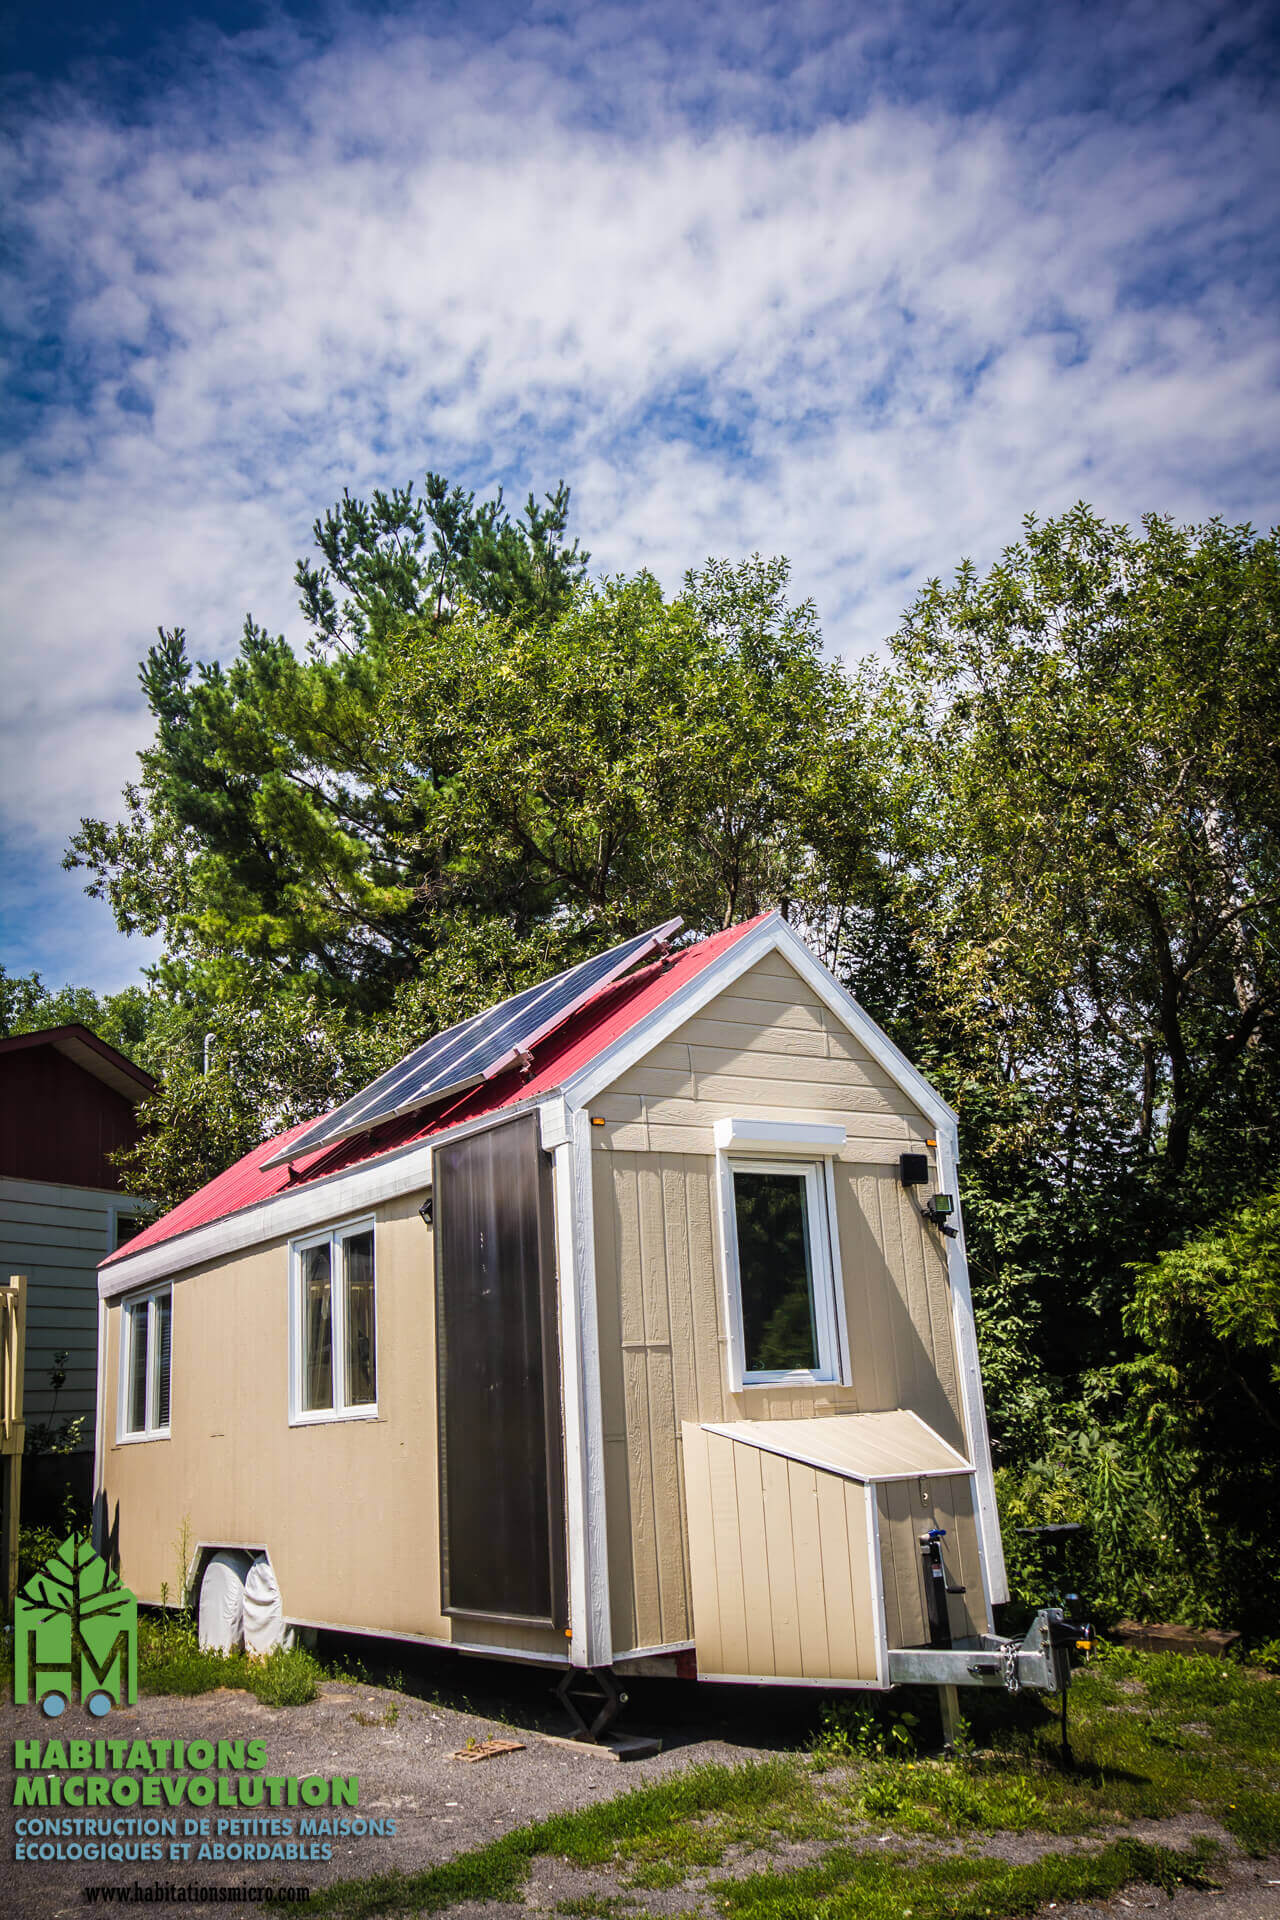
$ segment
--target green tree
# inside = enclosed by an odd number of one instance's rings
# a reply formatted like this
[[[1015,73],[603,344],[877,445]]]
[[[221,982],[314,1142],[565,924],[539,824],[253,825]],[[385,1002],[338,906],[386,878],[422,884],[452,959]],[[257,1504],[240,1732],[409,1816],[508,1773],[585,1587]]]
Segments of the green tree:
[[[1139,1354],[1117,1371],[1141,1455],[1164,1492],[1168,1524],[1199,1591],[1217,1596],[1220,1616],[1249,1631],[1273,1634],[1280,1615],[1280,1567],[1274,1547],[1280,1520],[1280,1192],[1271,1192],[1232,1211],[1224,1220],[1136,1270],[1136,1286],[1124,1317]]]
[[[89,988],[69,986],[56,990],[48,989],[37,972],[24,976],[9,975],[0,964],[0,1038],[37,1031],[65,1024],[79,1023],[140,1064],[144,1064],[150,1015],[150,1000],[145,988],[135,986],[101,997]]]
[[[1243,1081],[1274,1072],[1274,1023],[1280,987],[1280,532],[1258,538],[1249,527],[1180,528],[1152,515],[1140,537],[1080,506],[1043,526],[1028,518],[1024,536],[984,578],[966,561],[949,588],[932,580],[908,612],[894,644],[898,717],[909,745],[910,823],[919,864],[920,936],[942,1006],[985,1035],[1006,1078],[1036,1088],[1055,1119],[1053,1144],[1062,1186],[1068,1192],[1096,1153],[1155,1156],[1176,1183],[1224,1101],[1234,1110]]]
[[[85,820],[67,856],[111,902],[119,926],[164,935],[165,956],[152,973],[150,1065],[165,1082],[127,1172],[134,1187],[170,1204],[268,1132],[335,1103],[427,1035],[638,928],[678,913],[701,932],[778,904],[826,939],[833,958],[874,947],[875,914],[850,919],[849,893],[882,883],[868,830],[873,782],[853,688],[823,657],[813,607],[789,604],[786,562],[710,563],[669,601],[649,575],[587,586],[580,549],[566,542],[567,488],[516,523],[431,476],[422,501],[407,491],[341,503],[315,525],[321,562],[297,567],[311,639],[301,655],[249,622],[231,666],[192,664],[180,631],[163,634],[141,670],[157,732],[118,824]]]
[[[248,619],[232,666],[192,664],[182,629],[163,630],[140,670],[156,735],[141,757],[141,780],[126,789],[123,821],[83,820],[65,862],[89,872],[88,893],[108,899],[121,929],[164,935],[167,958],[200,970],[210,994],[239,993],[245,962],[288,980],[306,971],[318,992],[339,1006],[369,1009],[386,1005],[431,944],[431,909],[445,887],[431,816],[449,765],[410,767],[387,756],[377,723],[379,697],[406,620],[445,628],[463,595],[508,617],[535,624],[554,617],[583,575],[587,555],[564,539],[570,496],[562,484],[540,509],[531,497],[520,521],[511,521],[499,498],[484,504],[432,474],[421,497],[408,488],[359,502],[347,496],[314,526],[322,564],[300,561],[296,574],[310,635],[301,654]]]
[[[648,574],[581,589],[556,621],[529,625],[467,605],[447,628],[421,622],[406,631],[396,676],[388,683],[387,730],[404,765],[454,767],[438,794],[433,820],[437,865],[450,871],[458,898],[497,895],[522,926],[558,921],[572,938],[589,925],[591,944],[678,913],[697,931],[718,928],[768,907],[818,911],[829,846],[867,877],[872,873],[867,827],[870,786],[850,687],[841,672],[824,661],[812,605],[789,606],[787,563],[757,559],[736,568],[712,562],[670,602]]]
[[[1015,1204],[1047,1172],[1051,1195],[1027,1254],[1056,1277],[1042,1290],[1055,1350],[1067,1366],[1116,1351],[1125,1260],[1155,1249],[1226,1206],[1280,1158],[1275,1014],[1280,1000],[1280,537],[1217,523],[1187,528],[1150,516],[1138,535],[1079,506],[1043,526],[1028,518],[1024,535],[985,576],[965,562],[950,586],[932,580],[910,608],[893,643],[894,669],[882,689],[881,735],[895,755],[895,827],[911,866],[909,894],[930,1029],[958,1077],[983,1084],[999,1117],[979,1151],[1021,1157],[1002,1193]]]

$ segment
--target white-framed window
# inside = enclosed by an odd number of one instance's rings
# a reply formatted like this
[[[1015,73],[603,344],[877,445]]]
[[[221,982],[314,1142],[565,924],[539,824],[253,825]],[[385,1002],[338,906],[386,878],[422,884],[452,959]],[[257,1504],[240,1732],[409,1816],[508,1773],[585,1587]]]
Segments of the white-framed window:
[[[370,1217],[294,1240],[290,1248],[290,1421],[295,1424],[355,1418],[372,1418],[377,1416],[377,1342],[374,1222]]]
[[[832,1159],[836,1132],[769,1122],[766,1138],[750,1137],[766,1130],[731,1121],[717,1127],[720,1210],[732,1390],[786,1383],[841,1383],[847,1379],[845,1332]]]
[[[170,1426],[172,1290],[168,1284],[126,1299],[122,1306],[119,1402],[117,1435],[120,1442],[169,1438]]]

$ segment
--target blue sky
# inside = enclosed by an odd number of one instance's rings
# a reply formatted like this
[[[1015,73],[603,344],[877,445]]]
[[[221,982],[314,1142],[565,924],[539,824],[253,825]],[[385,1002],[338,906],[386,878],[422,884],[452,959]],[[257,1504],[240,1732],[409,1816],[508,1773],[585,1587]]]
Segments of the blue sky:
[[[341,493],[440,471],[479,489],[574,486],[575,527],[601,570],[649,565],[669,584],[708,555],[786,551],[838,655],[876,649],[919,582],[968,556],[990,561],[1030,509],[1047,516],[1083,497],[1117,519],[1155,510],[1275,524],[1280,466],[1277,16],[1265,5],[786,4],[260,6],[244,0],[193,8],[64,3],[0,7],[0,202],[9,209],[0,266],[0,648],[0,961],[108,989],[132,979],[153,950],[122,938],[59,860],[80,815],[114,816],[148,729],[135,669],[158,624],[183,624],[203,657],[230,657],[245,613],[297,635],[291,572],[317,513]]]

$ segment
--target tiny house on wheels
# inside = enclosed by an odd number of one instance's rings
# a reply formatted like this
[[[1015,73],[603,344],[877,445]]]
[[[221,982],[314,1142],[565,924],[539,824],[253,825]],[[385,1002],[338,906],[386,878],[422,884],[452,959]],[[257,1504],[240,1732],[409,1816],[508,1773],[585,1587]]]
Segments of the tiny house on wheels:
[[[1016,1645],[991,1631],[1005,1580],[956,1186],[956,1116],[784,921],[772,913],[681,948],[674,920],[434,1038],[333,1114],[270,1140],[119,1250],[100,1269],[98,1540],[141,1600],[177,1594],[176,1540],[190,1540],[193,1580],[220,1549],[269,1555],[289,1623],[394,1636],[596,1674],[606,1705],[626,1671],[882,1689],[896,1682],[1054,1684],[1048,1621]]]

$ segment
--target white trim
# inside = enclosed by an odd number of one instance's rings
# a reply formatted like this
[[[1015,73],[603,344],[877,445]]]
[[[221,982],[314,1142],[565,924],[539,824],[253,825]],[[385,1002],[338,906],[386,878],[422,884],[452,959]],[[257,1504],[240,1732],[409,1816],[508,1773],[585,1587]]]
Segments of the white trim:
[[[108,1310],[106,1302],[99,1299],[98,1307],[97,1355],[95,1409],[95,1447],[92,1509],[91,1514],[91,1540],[96,1552],[103,1555],[108,1529],[105,1494],[107,1439],[107,1410],[105,1390],[107,1375]],[[170,1389],[172,1394],[172,1326],[171,1322],[171,1374]]]
[[[118,1223],[121,1216],[140,1219],[144,1228],[150,1224],[155,1212],[154,1203],[122,1197],[112,1199],[107,1209],[108,1217],[107,1232],[108,1254],[118,1251]]]
[[[890,1687],[887,1621],[882,1555],[878,1523],[878,1505],[874,1482],[867,1481],[864,1488],[866,1506],[869,1564],[872,1578],[878,1685],[886,1690]]]
[[[614,1653],[614,1666],[636,1659],[678,1655],[684,1652],[694,1651],[696,1642],[692,1639],[684,1639],[674,1642],[643,1646]]]
[[[696,1012],[771,952],[781,951],[818,995],[940,1130],[954,1131],[955,1113],[775,912],[750,931],[553,1093],[518,1101],[366,1163],[273,1195],[265,1200],[113,1262],[99,1273],[99,1297],[110,1299],[161,1278],[169,1278],[248,1247],[291,1236],[324,1222],[431,1184],[431,1147],[489,1127],[536,1105],[583,1107]]]
[[[715,1120],[713,1131],[715,1144],[718,1150],[748,1151],[753,1148],[787,1148],[829,1155],[845,1147],[848,1130],[842,1125],[830,1125],[806,1122],[731,1117]]]
[[[376,1420],[379,1416],[377,1394],[379,1382],[377,1220],[371,1215],[363,1215],[294,1239],[289,1243],[288,1288],[288,1423],[290,1427],[321,1425],[356,1420]],[[373,1241],[374,1370],[375,1395],[374,1402],[351,1404],[347,1398],[346,1361],[346,1279],[343,1249],[347,1240],[368,1233]],[[332,1404],[329,1408],[303,1408],[302,1254],[322,1245],[329,1249],[330,1355]]]
[[[834,1171],[834,1158],[828,1154],[822,1161],[833,1273],[837,1348],[839,1357],[840,1377],[843,1382],[852,1382],[852,1358],[847,1319],[847,1294],[839,1236],[838,1205]]]
[[[734,1393],[794,1384],[803,1386],[848,1384],[848,1350],[838,1303],[843,1284],[830,1183],[823,1169],[830,1164],[809,1152],[784,1158],[775,1143],[773,1157],[743,1156],[720,1147],[716,1155],[721,1231],[721,1285],[729,1336],[729,1390]],[[803,1177],[817,1363],[813,1368],[747,1372],[737,1229],[735,1178],[738,1173],[773,1172]]]
[[[832,1676],[824,1678],[795,1675],[769,1675],[708,1672],[698,1669],[697,1682],[712,1684],[739,1684],[753,1686],[781,1686],[796,1688],[846,1689],[852,1691],[888,1691],[891,1683],[885,1678],[879,1677],[875,1680]]]
[[[989,1620],[992,1606],[1008,1601],[1008,1590],[983,1390],[957,1175],[958,1147],[954,1128],[939,1130],[936,1149],[940,1190],[954,1193],[957,1205],[951,1222],[957,1237],[945,1239],[963,1416],[970,1458],[974,1463],[979,1557]]]
[[[592,1160],[589,1119],[585,1112],[562,1113],[568,1136],[555,1146],[553,1156],[566,1503],[570,1629],[569,1657],[573,1666],[606,1666],[613,1658],[604,1475],[604,1452],[592,1200]]]
[[[775,948],[785,956],[833,1013],[841,1019],[893,1081],[916,1102],[926,1116],[939,1128],[954,1129],[959,1117],[925,1077],[785,922],[777,921]]]
[[[290,1615],[286,1617],[286,1625],[292,1628],[360,1635],[429,1646],[461,1654],[503,1659],[517,1664],[567,1666],[569,1662],[565,1653],[508,1647],[496,1644],[465,1642],[406,1630],[381,1628],[365,1625],[306,1619]]]
[[[116,1446],[169,1440],[171,1436],[172,1404],[173,1301],[171,1284],[166,1282],[134,1294],[122,1303],[119,1334]],[[132,1348],[137,1311],[146,1307],[146,1368],[144,1386],[145,1409],[143,1427],[134,1430],[127,1425],[129,1397],[132,1379]],[[156,1302],[167,1295],[169,1306],[169,1420],[162,1426],[154,1422],[158,1384],[158,1343],[155,1332]]]

